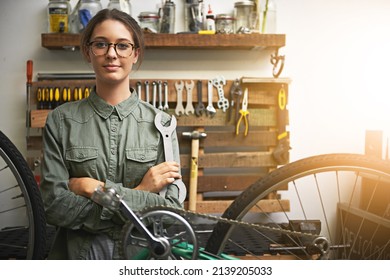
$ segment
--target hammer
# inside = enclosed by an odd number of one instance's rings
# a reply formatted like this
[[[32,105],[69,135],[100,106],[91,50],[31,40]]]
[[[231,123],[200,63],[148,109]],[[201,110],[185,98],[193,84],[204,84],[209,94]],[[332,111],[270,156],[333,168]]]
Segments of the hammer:
[[[194,132],[183,132],[182,135],[184,138],[188,138],[192,140],[191,143],[191,167],[190,171],[189,194],[189,203],[188,210],[195,211],[196,211],[197,184],[198,176],[198,164],[199,144],[199,140],[206,137],[207,135],[206,133],[197,131],[192,131]]]

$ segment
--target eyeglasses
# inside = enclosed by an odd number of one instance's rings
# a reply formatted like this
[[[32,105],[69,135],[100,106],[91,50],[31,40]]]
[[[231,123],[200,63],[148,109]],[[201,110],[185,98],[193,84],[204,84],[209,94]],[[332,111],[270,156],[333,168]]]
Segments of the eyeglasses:
[[[96,56],[102,56],[107,54],[110,47],[110,46],[114,46],[116,53],[119,57],[125,58],[131,56],[135,47],[134,44],[127,42],[110,43],[102,41],[93,41],[88,44],[91,48],[92,53]]]

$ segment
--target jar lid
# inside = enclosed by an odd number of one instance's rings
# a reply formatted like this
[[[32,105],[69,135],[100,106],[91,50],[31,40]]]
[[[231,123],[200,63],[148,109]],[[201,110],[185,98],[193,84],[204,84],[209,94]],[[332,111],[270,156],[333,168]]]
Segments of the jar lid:
[[[234,17],[232,15],[228,14],[217,14],[216,17],[216,19],[227,19],[234,20]]]
[[[239,6],[253,6],[256,4],[252,1],[242,1],[238,2],[235,2],[234,6],[236,7]]]
[[[138,17],[139,18],[159,18],[159,17],[158,13],[154,12],[141,12]]]

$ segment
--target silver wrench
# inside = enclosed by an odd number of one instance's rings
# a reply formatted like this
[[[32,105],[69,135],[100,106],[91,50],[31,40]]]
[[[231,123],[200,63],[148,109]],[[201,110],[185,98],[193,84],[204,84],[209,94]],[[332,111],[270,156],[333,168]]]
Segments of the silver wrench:
[[[185,82],[185,86],[187,93],[187,101],[185,110],[185,114],[188,115],[191,113],[192,114],[194,114],[194,108],[192,102],[192,91],[194,87],[194,82],[192,79],[191,82]]]
[[[172,142],[172,133],[175,131],[177,123],[175,116],[172,116],[171,121],[169,126],[165,126],[161,125],[162,113],[160,112],[156,114],[154,121],[156,127],[159,131],[161,135],[163,140],[164,152],[166,161],[174,161],[173,147]],[[177,179],[171,184],[175,184],[178,188],[179,192],[179,200],[182,204],[186,198],[187,190],[185,185],[181,179]],[[166,194],[166,186],[158,193],[164,198]]]
[[[143,99],[141,97],[141,93],[142,89],[141,82],[139,81],[137,81],[136,85],[137,89],[136,89],[139,99]]]
[[[145,100],[148,104],[150,102],[149,97],[149,81],[145,81]]]
[[[162,95],[162,81],[158,81],[158,86],[159,100],[159,104],[158,108],[159,110],[163,110],[162,99],[163,98]]]
[[[219,99],[217,104],[218,108],[222,108],[223,112],[227,112],[226,111],[229,107],[229,101],[224,96],[224,91],[223,86],[226,85],[226,81],[224,77],[221,76],[216,78],[212,81],[214,86],[217,88]]]
[[[157,89],[157,84],[154,80],[152,83],[153,89],[152,88],[153,93],[152,102],[153,107],[156,107]]]
[[[168,102],[168,82],[165,81],[164,84],[164,103],[165,101],[163,109],[164,111],[168,111],[169,107]]]
[[[183,114],[184,114],[184,109],[182,99],[182,94],[184,87],[184,82],[182,81],[175,83],[175,87],[177,92],[177,103],[175,111],[175,113],[178,117],[179,116]]]
[[[206,108],[207,114],[211,117],[212,117],[216,114],[216,110],[213,105],[213,87],[212,80],[208,80],[208,106]]]

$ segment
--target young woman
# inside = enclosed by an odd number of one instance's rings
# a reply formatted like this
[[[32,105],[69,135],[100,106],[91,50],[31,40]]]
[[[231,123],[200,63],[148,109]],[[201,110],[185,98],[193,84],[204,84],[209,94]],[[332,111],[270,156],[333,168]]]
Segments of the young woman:
[[[58,228],[49,259],[119,259],[118,240],[123,221],[119,215],[93,202],[90,198],[97,187],[103,185],[108,188],[113,188],[135,212],[147,206],[162,205],[181,207],[177,187],[171,183],[180,178],[179,151],[176,133],[172,134],[175,162],[165,162],[161,136],[154,124],[155,115],[160,111],[139,99],[135,90],[130,87],[129,75],[134,64],[141,62],[144,51],[142,31],[135,20],[124,12],[104,9],[92,18],[82,35],[81,50],[86,60],[91,64],[96,76],[96,86],[87,99],[64,104],[51,112],[48,116],[43,136],[44,150],[41,189],[44,201],[48,222]],[[159,195],[160,190],[167,185],[167,191],[165,197]],[[171,117],[164,113],[162,122],[169,123]]]

